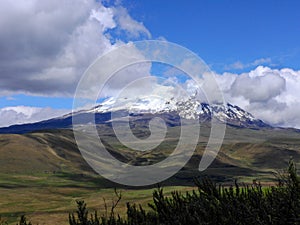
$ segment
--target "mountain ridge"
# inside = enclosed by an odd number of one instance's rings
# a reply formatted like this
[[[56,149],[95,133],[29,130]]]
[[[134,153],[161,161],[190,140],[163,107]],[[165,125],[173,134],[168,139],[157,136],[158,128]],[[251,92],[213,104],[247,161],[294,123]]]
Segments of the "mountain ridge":
[[[169,117],[173,117],[173,125],[179,125],[180,118],[191,119],[197,119],[201,122],[211,121],[212,118],[216,118],[218,122],[225,123],[231,126],[257,129],[264,128],[272,128],[272,126],[259,119],[257,119],[250,113],[235,105],[229,103],[223,104],[210,104],[196,100],[192,98],[182,101],[177,101],[172,98],[170,100],[164,101],[155,99],[154,101],[146,98],[137,98],[134,102],[125,98],[121,101],[111,98],[110,98],[89,109],[84,110],[80,110],[58,117],[33,123],[12,125],[8,127],[4,127],[0,128],[0,133],[14,133],[18,134],[30,132],[38,130],[49,129],[72,128],[72,118],[75,117],[84,124],[85,123],[93,123],[94,121],[89,120],[91,112],[94,116],[96,124],[110,123],[112,118],[112,112],[114,117],[122,118],[128,116],[132,118],[138,118],[142,120],[143,116],[152,117],[159,116],[163,118]]]

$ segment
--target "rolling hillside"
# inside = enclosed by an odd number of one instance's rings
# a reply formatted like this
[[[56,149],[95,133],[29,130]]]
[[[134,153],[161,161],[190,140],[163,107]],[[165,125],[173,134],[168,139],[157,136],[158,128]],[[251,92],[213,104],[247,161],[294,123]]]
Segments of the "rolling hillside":
[[[112,188],[116,187],[123,192],[124,197],[116,211],[121,213],[125,212],[126,201],[143,204],[145,207],[147,202],[151,201],[151,194],[153,190],[149,187],[134,189],[118,185],[103,178],[95,173],[83,159],[75,142],[72,130],[68,129],[53,129],[21,134],[0,134],[0,215],[11,224],[16,224],[16,218],[25,213],[34,224],[38,223],[56,225],[67,225],[67,213],[75,210],[75,199],[85,199],[91,208],[99,210],[103,213],[105,208],[103,197],[110,203],[114,198]],[[275,182],[274,172],[280,169],[286,168],[288,160],[293,157],[298,166],[300,161],[300,134],[298,130],[292,129],[263,128],[255,129],[227,126],[224,142],[216,159],[205,172],[199,173],[198,168],[210,131],[209,125],[204,123],[201,129],[201,136],[194,155],[182,170],[161,184],[168,192],[175,189],[184,191],[192,189],[194,177],[208,175],[218,182],[233,184],[234,179],[251,184],[254,180],[258,180],[267,186]],[[140,152],[131,151],[120,144],[114,135],[111,127],[107,124],[100,124],[98,127],[100,136],[110,153],[121,161],[136,165],[152,164],[165,158],[171,153],[178,141],[179,127],[175,126],[169,127],[166,141],[152,151]],[[134,127],[132,132],[141,138],[150,134],[147,127]]]
[[[293,129],[256,129],[242,128],[227,126],[224,142],[220,151],[214,162],[205,173],[208,173],[220,179],[234,178],[239,177],[259,177],[272,178],[272,173],[281,168],[285,168],[290,157],[294,158],[296,163],[300,162],[300,131]],[[68,129],[57,129],[40,131],[24,134],[4,134],[0,135],[0,173],[23,174],[48,173],[56,173],[95,174],[82,157],[77,148],[72,131]],[[169,127],[168,132],[169,138],[154,150],[142,152],[136,151],[132,151],[121,145],[115,136],[110,126],[106,125],[99,125],[100,135],[103,142],[112,155],[121,161],[129,163],[133,165],[143,165],[156,163],[169,155],[177,145],[178,137],[179,127]],[[185,181],[191,180],[195,176],[202,175],[197,170],[202,154],[205,148],[210,129],[208,125],[201,128],[201,136],[194,155],[185,168],[172,178],[172,182],[184,184]],[[147,134],[147,129],[132,130],[138,134]],[[184,176],[183,183],[180,180]]]

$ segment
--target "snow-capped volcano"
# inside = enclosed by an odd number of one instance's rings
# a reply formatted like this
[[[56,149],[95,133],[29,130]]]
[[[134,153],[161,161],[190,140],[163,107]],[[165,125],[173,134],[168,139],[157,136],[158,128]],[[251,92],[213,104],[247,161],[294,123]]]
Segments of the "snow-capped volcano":
[[[157,98],[138,97],[134,99],[125,98],[121,99],[109,98],[102,102],[98,105],[90,109],[82,110],[67,114],[63,116],[39,122],[28,124],[15,125],[4,128],[0,128],[0,133],[24,133],[38,130],[47,129],[72,128],[73,124],[72,118],[76,117],[79,122],[83,124],[93,123],[94,121],[98,124],[105,124],[112,121],[112,113],[116,111],[115,115],[122,121],[122,118],[129,116],[135,119],[147,121],[153,117],[158,116],[162,117],[168,121],[167,124],[170,126],[176,126],[180,124],[180,117],[187,119],[197,119],[201,122],[211,121],[212,116],[220,122],[225,123],[231,126],[251,128],[257,129],[271,126],[256,118],[249,113],[237,106],[228,103],[226,104],[213,104],[203,103],[192,96],[186,99],[178,101],[175,98],[165,99],[157,97]]]
[[[91,109],[78,112],[81,113],[90,113],[101,114],[120,111],[125,111],[132,115],[147,114],[162,114],[175,113],[186,119],[199,119],[201,121],[208,121],[213,117],[222,122],[232,125],[243,127],[270,127],[262,121],[254,117],[253,115],[237,106],[233,105],[229,103],[225,104],[213,104],[203,103],[191,96],[189,99],[177,101],[174,97],[167,100],[160,98],[155,98],[139,97],[132,99],[125,98],[121,99],[109,98]],[[78,114],[76,111],[73,116]]]

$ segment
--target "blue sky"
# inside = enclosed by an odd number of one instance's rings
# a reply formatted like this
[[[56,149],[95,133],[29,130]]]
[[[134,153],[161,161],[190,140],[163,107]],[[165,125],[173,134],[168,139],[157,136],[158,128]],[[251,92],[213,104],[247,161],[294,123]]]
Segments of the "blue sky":
[[[233,64],[238,61],[245,64],[249,64],[257,59],[266,58],[270,58],[275,67],[290,67],[296,69],[300,69],[300,16],[299,11],[300,5],[300,1],[268,0],[260,1],[256,0],[252,1],[227,0],[217,1],[212,1],[208,0],[202,1],[195,0],[181,1],[164,0],[138,1],[129,1],[124,0],[123,2],[128,8],[132,16],[143,23],[150,30],[153,37],[163,36],[169,41],[177,43],[186,47],[197,53],[207,63],[215,70],[220,73],[227,71],[226,66]],[[245,71],[254,68],[250,66],[250,68],[245,68]],[[240,72],[244,70],[243,69],[235,71]]]
[[[225,0],[215,1],[207,0],[203,1],[193,0],[184,1],[168,0],[142,0],[102,1],[60,0],[36,2],[32,0],[27,2],[17,3],[9,0],[5,0],[0,3],[0,90],[0,124],[7,119],[2,117],[1,110],[9,106],[17,107],[20,114],[20,106],[44,108],[48,107],[54,110],[51,116],[72,109],[72,94],[80,77],[91,62],[98,56],[111,49],[116,43],[148,39],[163,39],[184,46],[197,54],[219,75],[219,79],[228,93],[228,97],[233,103],[238,104],[260,117],[267,118],[271,109],[275,112],[280,105],[285,103],[287,112],[277,118],[290,114],[291,106],[296,104],[298,87],[300,88],[300,72],[295,79],[293,74],[297,74],[300,69],[300,1],[280,1],[274,0],[256,1]],[[246,79],[261,84],[261,89],[265,89],[261,95],[253,97],[234,89],[238,82],[242,90]],[[288,121],[276,120],[271,123],[293,126],[296,116],[292,116]],[[271,81],[275,86],[268,89],[264,88],[268,79],[260,79],[267,74],[274,74]],[[19,118],[21,122],[32,115],[24,111],[24,116]],[[264,114],[258,113],[270,103]],[[289,73],[280,70],[284,68],[290,69]],[[12,110],[12,114],[18,118],[17,114]],[[280,79],[272,79],[278,75]],[[245,79],[240,75],[245,73]],[[56,114],[55,109],[61,109]],[[266,103],[266,96],[270,98]],[[291,86],[294,81],[295,86]]]

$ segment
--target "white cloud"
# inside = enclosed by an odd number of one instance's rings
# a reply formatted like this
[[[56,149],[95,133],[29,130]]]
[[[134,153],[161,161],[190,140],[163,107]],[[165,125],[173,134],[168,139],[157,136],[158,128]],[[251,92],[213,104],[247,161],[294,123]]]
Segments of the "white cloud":
[[[79,80],[89,65],[99,56],[113,49],[122,43],[122,37],[126,39],[133,37],[151,37],[150,33],[143,24],[133,19],[126,9],[122,7],[120,2],[114,6],[106,7],[96,0],[49,0],[41,1],[35,0],[19,1],[1,0],[0,5],[0,95],[7,96],[18,94],[66,97],[72,97]],[[65,110],[57,110],[49,108],[44,108],[21,106],[9,107],[0,109],[0,126],[5,126],[17,123],[27,123],[46,119],[60,115],[66,112]],[[123,71],[129,73],[123,78],[125,83],[140,76],[147,76],[150,70],[150,66],[142,68],[137,66]],[[114,30],[124,30],[125,36],[119,37],[109,34]],[[110,93],[116,88],[116,84],[112,81]],[[118,79],[118,84],[122,86],[122,80]]]
[[[136,38],[140,36],[142,34],[147,36],[145,37],[151,38],[151,34],[148,29],[144,26],[142,22],[139,22],[133,19],[129,14],[126,8],[120,6],[115,8],[114,7],[114,12],[116,20],[118,21],[119,29],[124,30],[125,30],[130,37]]]
[[[44,1],[30,0],[21,2],[17,1],[4,0],[0,2],[0,80],[0,94],[5,95],[21,93],[37,95],[52,96],[72,96],[78,81],[87,67],[99,56],[123,42],[119,38],[110,36],[108,32],[113,29],[124,29],[126,34],[137,37],[141,35],[151,36],[150,32],[139,22],[134,20],[128,13],[126,9],[119,6],[105,7],[99,2],[92,0],[50,0]]]
[[[55,117],[60,116],[68,112],[70,110],[58,109],[53,109],[48,107],[46,108],[33,107],[25,106],[16,106],[12,107],[7,107],[0,109],[0,127],[4,127],[16,124],[30,123],[48,119]]]
[[[242,96],[251,102],[265,102],[274,97],[278,96],[285,88],[285,79],[279,75],[275,73],[267,74],[262,76],[250,77],[248,73],[244,73],[244,74],[237,76],[235,80],[231,86],[230,94],[233,96]]]
[[[296,71],[291,69],[272,69],[268,67],[259,66],[255,69],[247,73],[239,74],[226,73],[217,75],[216,77],[219,84],[227,101],[237,105],[245,109],[258,118],[262,119],[266,122],[276,126],[288,126],[300,128],[300,79],[300,71]]]
[[[240,61],[237,61],[231,64],[225,66],[224,69],[227,70],[235,69],[236,70],[241,70],[246,69],[251,67],[255,67],[261,65],[268,65],[272,63],[272,62],[271,58],[261,58],[257,59],[252,62],[248,63],[244,63]]]
[[[252,66],[256,66],[264,64],[268,64],[271,63],[271,58],[262,58],[254,60],[251,64]]]
[[[116,27],[117,26],[113,18],[114,16],[113,10],[110,8],[102,7],[98,9],[93,9],[91,12],[91,18],[95,18],[101,23],[105,26],[102,27],[102,30],[103,32],[107,30],[107,29],[111,29]]]
[[[227,65],[225,66],[225,70],[236,69],[244,69],[246,67],[245,64],[244,65],[241,61],[237,61],[229,65]]]
[[[157,82],[153,78],[150,73],[151,67],[151,63],[143,62],[144,63],[139,63],[127,66],[116,73],[112,76],[110,78],[105,84],[105,86],[102,92],[103,97],[118,95],[122,89],[126,89],[126,92],[131,96],[136,96],[144,92],[146,87],[151,84]],[[137,53],[132,52],[132,55],[137,54]]]

